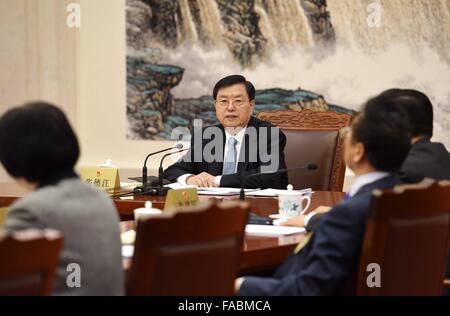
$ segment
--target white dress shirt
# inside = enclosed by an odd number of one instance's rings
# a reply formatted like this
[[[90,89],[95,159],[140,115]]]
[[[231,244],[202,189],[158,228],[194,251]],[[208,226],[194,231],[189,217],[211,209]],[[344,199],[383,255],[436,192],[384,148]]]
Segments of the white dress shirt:
[[[372,183],[390,175],[390,173],[386,172],[377,171],[375,172],[371,172],[358,176],[355,180],[348,193],[348,197],[353,197],[362,187],[370,183]],[[316,213],[317,212],[310,212],[309,214],[305,216],[304,221],[305,226],[307,226],[310,220]]]
[[[236,147],[237,159],[234,171],[237,172],[237,168],[239,160],[241,147],[244,137],[246,129],[246,127],[241,129],[235,134],[231,134],[226,128],[225,131],[225,142],[224,155],[222,161],[223,162],[229,149],[229,147],[228,142],[231,137],[233,137],[237,140]],[[192,174],[183,174],[177,178],[177,182],[181,185],[187,185],[186,181],[189,176],[192,176]],[[215,177],[214,181],[217,186],[220,186],[221,177],[223,177],[220,175]]]

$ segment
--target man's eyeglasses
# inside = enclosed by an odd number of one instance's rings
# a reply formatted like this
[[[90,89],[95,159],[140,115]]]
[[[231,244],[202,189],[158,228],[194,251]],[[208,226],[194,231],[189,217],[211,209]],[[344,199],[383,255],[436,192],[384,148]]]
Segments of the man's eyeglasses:
[[[216,101],[216,104],[221,107],[226,107],[231,103],[233,106],[240,107],[244,106],[248,101],[249,100],[237,99],[220,99]]]

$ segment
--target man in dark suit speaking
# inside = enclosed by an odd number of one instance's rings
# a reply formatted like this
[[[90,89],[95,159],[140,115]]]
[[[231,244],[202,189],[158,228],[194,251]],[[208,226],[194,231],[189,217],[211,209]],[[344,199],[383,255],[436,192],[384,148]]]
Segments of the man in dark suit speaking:
[[[241,75],[232,75],[223,78],[217,82],[213,90],[216,114],[220,124],[204,128],[198,128],[194,123],[194,131],[189,152],[182,159],[171,166],[164,172],[163,177],[167,180],[185,185],[195,185],[201,187],[240,187],[246,180],[245,187],[250,188],[278,188],[285,189],[288,183],[287,173],[273,173],[278,170],[286,167],[284,156],[284,150],[286,143],[286,138],[282,131],[268,123],[260,120],[252,116],[255,105],[255,87]],[[263,175],[247,178],[250,174],[263,173]]]

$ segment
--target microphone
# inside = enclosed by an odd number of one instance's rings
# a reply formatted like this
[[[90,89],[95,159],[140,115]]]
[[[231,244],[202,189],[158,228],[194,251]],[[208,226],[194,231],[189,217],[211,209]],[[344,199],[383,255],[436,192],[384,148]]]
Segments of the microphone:
[[[170,188],[164,187],[163,186],[163,180],[162,176],[163,170],[162,165],[165,158],[171,155],[185,151],[189,150],[187,149],[183,149],[175,151],[166,154],[163,156],[160,162],[158,173],[158,181],[157,185],[152,184],[148,185],[142,185],[144,186],[137,187],[134,189],[134,193],[139,194],[145,194],[162,196],[166,195],[169,189]],[[181,144],[177,144],[182,146],[176,146],[172,148],[182,148],[183,146]]]
[[[158,186],[161,187],[162,187],[163,183],[163,179],[162,175],[163,171],[163,167],[162,167],[164,159],[169,156],[178,153],[183,152],[188,150],[190,149],[183,149],[176,151],[165,154],[162,158],[160,162],[159,168],[158,171]],[[182,148],[181,146],[180,148]]]
[[[147,169],[146,164],[149,157],[166,151],[174,149],[179,149],[183,148],[183,144],[179,143],[178,144],[172,147],[171,147],[148,154],[145,159],[142,171],[142,185],[144,188],[147,184]]]
[[[240,195],[240,200],[244,200],[245,198],[245,193],[244,189],[245,185],[250,178],[263,175],[273,175],[279,173],[284,173],[289,171],[300,170],[307,170],[309,171],[316,170],[318,166],[315,164],[308,164],[303,166],[291,168],[286,168],[280,169],[274,172],[268,173],[261,173],[263,172],[258,173],[254,173],[247,176],[244,180],[241,186]]]

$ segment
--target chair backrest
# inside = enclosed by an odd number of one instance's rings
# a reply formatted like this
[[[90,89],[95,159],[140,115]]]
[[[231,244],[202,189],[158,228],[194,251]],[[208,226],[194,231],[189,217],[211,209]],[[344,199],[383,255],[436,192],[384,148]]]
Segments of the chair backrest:
[[[0,232],[0,296],[11,295],[51,295],[53,290],[53,285],[56,269],[58,265],[60,252],[63,244],[63,236],[57,231],[48,229],[44,230],[37,230],[31,229],[7,234],[4,231]]]
[[[127,278],[127,295],[233,295],[234,280],[237,276],[243,242],[244,229],[248,218],[249,203],[232,202],[220,204],[209,202],[205,204],[187,208],[181,211],[156,217],[139,220],[137,228],[134,256]]]
[[[285,157],[287,168],[293,168],[312,163],[317,164],[318,168],[313,171],[298,170],[289,172],[289,181],[295,188],[299,189],[310,187],[314,190],[331,191],[342,191],[345,173],[345,164],[343,158],[343,139],[340,135],[340,130],[345,127],[349,126],[352,116],[346,113],[328,112],[318,112],[306,109],[301,111],[285,110],[281,110],[269,112],[259,112],[257,116],[262,120],[268,121],[277,126],[286,134],[287,142],[285,149]]]
[[[400,186],[390,190],[378,190],[374,191],[368,217],[357,279],[357,295],[441,295],[447,258],[450,218],[450,183],[437,183],[428,179],[418,185]],[[379,264],[379,279],[381,287],[369,287],[366,280],[371,272],[375,272],[376,268],[372,267],[368,268],[371,263]]]

